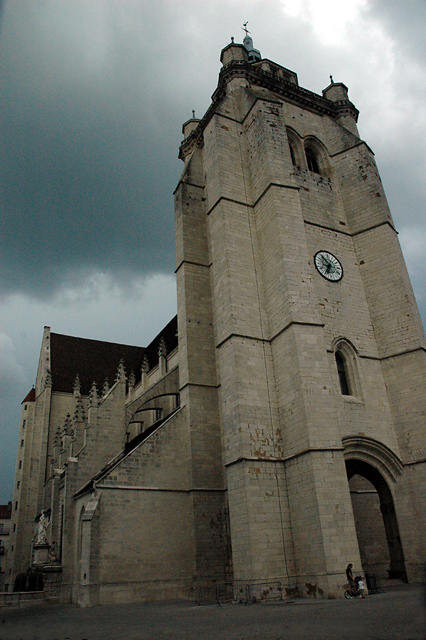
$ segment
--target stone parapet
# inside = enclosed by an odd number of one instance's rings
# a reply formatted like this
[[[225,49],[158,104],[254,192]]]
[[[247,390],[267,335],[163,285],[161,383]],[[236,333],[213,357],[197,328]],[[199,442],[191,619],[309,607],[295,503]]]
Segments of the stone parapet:
[[[37,591],[33,592],[13,592],[15,593],[1,592],[0,595],[0,608],[5,607],[21,608],[29,606],[38,605],[43,604],[44,600],[44,593],[41,591]]]

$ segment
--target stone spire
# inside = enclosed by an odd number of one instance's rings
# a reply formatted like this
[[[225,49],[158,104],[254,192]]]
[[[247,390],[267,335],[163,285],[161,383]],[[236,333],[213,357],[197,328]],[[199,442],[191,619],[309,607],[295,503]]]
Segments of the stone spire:
[[[116,382],[125,382],[126,380],[126,376],[123,359],[120,359],[120,360],[116,376]]]
[[[77,374],[74,382],[73,389],[73,396],[75,401],[74,418],[74,422],[80,422],[84,421],[85,417],[85,413],[83,404],[81,396],[81,387],[79,375]]]
[[[144,355],[142,364],[141,369],[141,377],[142,385],[143,389],[146,389],[148,385],[148,381],[149,363],[148,359],[146,355]]]
[[[102,389],[102,395],[104,396],[108,393],[110,388],[109,386],[109,382],[108,378],[105,378]]]
[[[164,337],[162,336],[160,340],[158,350],[160,375],[164,376],[166,374],[167,370],[167,359],[166,361],[167,350],[166,343]]]
[[[83,422],[85,419],[85,409],[82,400],[81,396],[76,397],[76,401],[74,413],[74,420],[78,422]]]
[[[165,357],[167,353],[167,348],[165,340],[163,336],[160,339],[158,350],[158,354],[159,356],[163,356]]]
[[[72,435],[73,431],[73,425],[71,417],[72,416],[68,413],[65,420],[62,432],[64,436]]]
[[[61,433],[61,450],[59,458],[59,466],[62,467],[69,455],[73,456],[72,455],[72,442],[74,437],[74,433],[73,424],[70,414],[68,413],[65,420]]]
[[[144,355],[142,364],[141,369],[141,373],[144,374],[144,373],[147,374],[149,370],[149,363],[148,359],[146,355]]]
[[[73,393],[74,397],[81,397],[81,387],[79,375],[77,374],[75,378],[74,384],[73,387]]]
[[[61,430],[60,426],[58,426],[55,433],[54,439],[53,441],[54,447],[58,447],[60,446],[61,436]]]
[[[91,386],[91,388],[89,394],[89,406],[93,406],[97,407],[98,405],[98,394],[97,389],[96,382],[94,381]],[[104,384],[107,383],[107,379]]]
[[[128,400],[132,400],[134,396],[134,389],[136,381],[135,375],[133,371],[131,371],[128,380]]]

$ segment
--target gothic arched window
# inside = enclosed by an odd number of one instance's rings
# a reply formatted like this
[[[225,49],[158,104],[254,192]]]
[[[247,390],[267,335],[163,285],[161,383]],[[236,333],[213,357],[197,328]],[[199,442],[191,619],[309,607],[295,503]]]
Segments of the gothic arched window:
[[[348,377],[346,363],[344,357],[339,350],[335,353],[335,357],[338,375],[341,391],[342,395],[351,395],[350,390],[349,381]]]
[[[294,149],[292,145],[290,143],[289,146],[291,157],[292,162],[293,166],[297,167],[297,164]]]
[[[349,400],[363,402],[363,394],[361,374],[360,363],[357,350],[353,344],[345,338],[341,337],[333,341],[333,357],[339,382],[339,385],[342,396]]]
[[[318,160],[316,155],[312,149],[306,147],[305,151],[306,159],[308,168],[311,172],[319,174],[321,173],[320,170]]]
[[[291,128],[287,128],[288,149],[289,148],[292,166],[300,170],[304,165],[303,148],[303,144],[301,139],[299,135]]]

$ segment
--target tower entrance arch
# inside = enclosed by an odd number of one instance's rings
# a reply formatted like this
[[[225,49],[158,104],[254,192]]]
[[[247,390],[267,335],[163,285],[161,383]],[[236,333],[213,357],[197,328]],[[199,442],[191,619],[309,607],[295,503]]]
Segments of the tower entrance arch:
[[[358,442],[357,448],[352,441],[346,452],[345,462],[361,559],[363,571],[367,574],[372,573],[379,575],[382,579],[394,579],[407,580],[404,556],[399,530],[394,501],[390,487],[390,483],[397,479],[393,475],[399,472],[398,458],[386,447],[369,439],[368,442]],[[371,455],[375,444],[381,458]]]

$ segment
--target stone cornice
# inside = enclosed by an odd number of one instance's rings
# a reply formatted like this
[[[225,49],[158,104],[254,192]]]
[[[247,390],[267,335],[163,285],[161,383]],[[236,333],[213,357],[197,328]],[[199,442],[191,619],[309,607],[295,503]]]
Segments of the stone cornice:
[[[180,148],[179,157],[183,160],[194,147],[203,145],[203,134],[204,130],[226,93],[226,85],[233,79],[237,77],[245,78],[251,85],[267,89],[276,95],[283,97],[286,101],[319,115],[326,115],[335,120],[344,115],[350,115],[356,122],[359,112],[350,100],[332,101],[299,86],[294,80],[294,75],[283,68],[273,64],[273,68],[278,67],[284,76],[288,76],[291,80],[266,70],[261,65],[264,61],[254,64],[241,60],[233,60],[220,70],[218,86],[212,96],[212,102],[196,128],[182,143]]]

